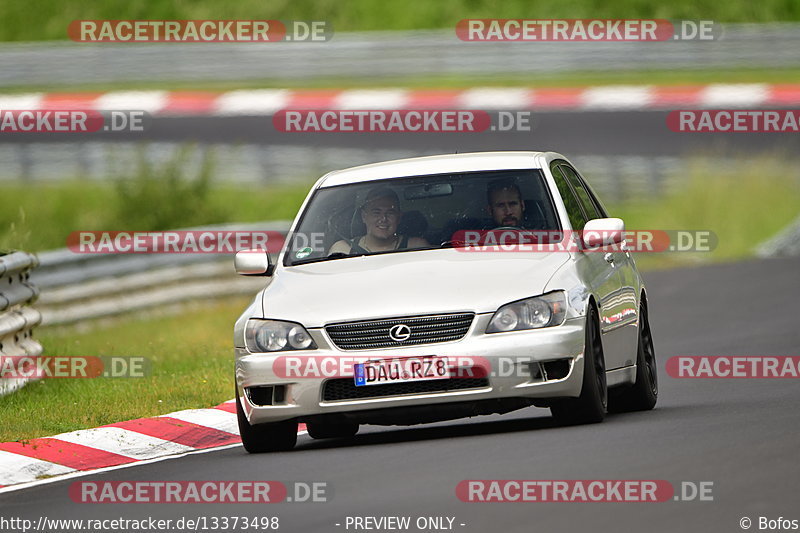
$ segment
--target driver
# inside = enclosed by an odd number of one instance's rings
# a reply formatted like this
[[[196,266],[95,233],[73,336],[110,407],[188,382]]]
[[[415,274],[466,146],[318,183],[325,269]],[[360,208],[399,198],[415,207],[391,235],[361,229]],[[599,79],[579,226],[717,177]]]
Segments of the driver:
[[[429,246],[428,242],[418,237],[410,237],[397,233],[398,226],[403,214],[399,206],[399,198],[393,190],[383,185],[370,190],[360,210],[361,217],[367,229],[366,234],[351,240],[342,240],[335,242],[328,253],[363,254]]]
[[[505,179],[503,180],[496,180],[489,183],[487,188],[488,212],[492,218],[494,223],[499,227],[512,227],[521,228],[523,225],[525,208],[520,189],[518,185],[513,181]]]

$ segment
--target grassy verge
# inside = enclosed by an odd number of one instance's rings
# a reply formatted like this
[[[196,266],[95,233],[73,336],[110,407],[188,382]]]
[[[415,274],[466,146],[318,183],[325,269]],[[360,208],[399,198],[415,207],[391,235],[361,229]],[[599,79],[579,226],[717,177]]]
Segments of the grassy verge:
[[[741,0],[718,2],[710,0],[674,0],[668,3],[649,3],[638,0],[615,0],[611,2],[598,2],[590,0],[539,0],[534,3],[524,0],[448,0],[433,2],[426,0],[408,0],[404,2],[380,2],[376,0],[352,0],[346,3],[327,0],[313,0],[301,2],[246,0],[221,4],[212,0],[196,0],[192,2],[145,1],[121,3],[86,2],[77,0],[29,0],[25,2],[3,2],[4,22],[0,28],[0,41],[20,41],[65,39],[67,26],[75,19],[240,19],[321,20],[328,21],[336,31],[396,30],[438,28],[451,28],[462,18],[658,18],[715,20],[721,22],[759,22],[800,20],[800,6],[784,0],[762,0],[757,3]]]
[[[233,397],[233,363],[231,341],[233,323],[247,304],[247,299],[236,299],[221,303],[207,304],[203,309],[168,318],[136,320],[87,333],[69,332],[36,332],[46,354],[53,356],[142,356],[149,359],[150,376],[138,378],[43,379],[0,399],[0,442],[44,436],[146,416],[155,416],[182,409],[213,406]]]
[[[120,218],[119,212],[126,206],[124,197],[120,196],[114,187],[107,184],[75,182],[34,185],[0,185],[0,249],[22,249],[33,252],[65,247],[68,234],[72,231],[151,231],[229,222],[256,222],[268,220],[285,220],[293,218],[311,186],[279,185],[247,187],[222,185],[210,189],[207,209],[210,215],[201,217],[190,216],[171,218],[169,223],[150,224],[151,219],[137,220]],[[154,212],[142,206],[142,215]]]
[[[134,165],[102,182],[83,180],[48,182],[19,181],[0,183],[0,249],[21,249],[32,252],[65,247],[68,234],[73,231],[156,231],[230,222],[257,222],[267,220],[283,220],[293,218],[306,195],[311,183],[260,185],[245,186],[211,182],[214,171],[213,151],[204,152],[197,165],[192,164],[193,146],[185,145],[166,161],[156,165],[149,160],[144,152],[139,153]],[[195,167],[190,176],[186,169]]]
[[[637,253],[636,260],[641,268],[652,269],[702,262],[737,260],[751,256],[755,246],[773,236],[800,215],[800,179],[775,158],[742,160],[735,171],[723,174],[704,159],[697,159],[690,165],[689,178],[682,189],[663,198],[609,207],[613,214],[624,219],[628,229],[691,230],[710,230],[717,235],[718,246],[710,253]]]
[[[237,90],[260,89],[375,89],[396,87],[430,89],[469,89],[477,86],[543,88],[598,86],[623,84],[672,86],[722,83],[800,83],[800,69],[782,69],[740,68],[734,69],[685,71],[663,70],[629,71],[597,71],[541,72],[534,75],[516,75],[512,74],[479,76],[433,75],[421,77],[369,77],[365,78],[343,77],[316,77],[305,79],[287,79],[279,77],[249,80],[151,81],[146,80],[117,83],[56,85],[23,85],[3,88],[2,93],[55,92],[101,92],[119,90],[164,90],[221,92]]]

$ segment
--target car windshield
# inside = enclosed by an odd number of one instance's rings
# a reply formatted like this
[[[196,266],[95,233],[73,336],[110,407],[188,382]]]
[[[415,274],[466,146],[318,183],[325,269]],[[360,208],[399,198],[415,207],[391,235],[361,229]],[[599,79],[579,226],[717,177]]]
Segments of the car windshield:
[[[467,230],[486,230],[500,228],[551,231],[560,229],[553,202],[540,169],[528,169],[421,176],[362,182],[318,189],[307,205],[296,231],[290,236],[284,266],[357,256],[443,248],[452,245],[454,236]]]

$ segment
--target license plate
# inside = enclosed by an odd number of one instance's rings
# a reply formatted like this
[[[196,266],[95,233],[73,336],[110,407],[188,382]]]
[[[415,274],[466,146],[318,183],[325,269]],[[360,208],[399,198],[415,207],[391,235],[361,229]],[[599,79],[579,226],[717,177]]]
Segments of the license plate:
[[[446,379],[450,378],[447,357],[431,356],[370,361],[354,365],[355,378],[355,386],[362,386],[430,380]]]

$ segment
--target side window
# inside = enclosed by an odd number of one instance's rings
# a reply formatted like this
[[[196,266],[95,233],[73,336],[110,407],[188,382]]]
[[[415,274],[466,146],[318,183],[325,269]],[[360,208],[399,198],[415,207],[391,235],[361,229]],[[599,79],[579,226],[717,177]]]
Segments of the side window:
[[[577,175],[584,188],[587,192],[591,198],[597,211],[601,216],[601,217],[606,218],[610,216],[608,212],[596,194],[589,185],[583,177],[573,168]]]
[[[591,220],[603,217],[593,202],[582,181],[573,169],[567,165],[562,164],[560,167],[564,172],[569,183],[574,189],[589,220]]]
[[[555,162],[551,164],[551,170],[557,187],[566,207],[568,217],[574,230],[578,231],[582,230],[587,221],[579,202],[572,189],[568,184],[563,172],[558,164]]]
[[[592,199],[595,206],[603,218],[606,218],[610,216],[605,207],[600,201],[596,194],[590,187],[585,180],[581,176],[581,181]]]

